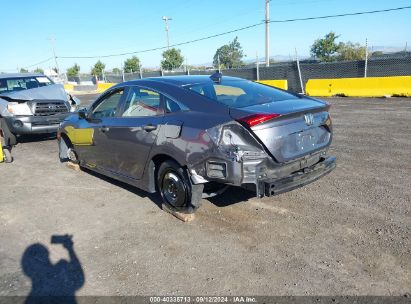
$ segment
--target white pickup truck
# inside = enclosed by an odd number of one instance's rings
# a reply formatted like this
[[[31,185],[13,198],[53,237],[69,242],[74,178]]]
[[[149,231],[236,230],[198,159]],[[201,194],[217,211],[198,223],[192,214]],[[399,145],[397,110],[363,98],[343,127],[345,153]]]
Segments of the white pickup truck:
[[[53,133],[57,131],[59,125],[69,113],[75,111],[80,102],[78,99],[66,93],[64,89],[63,85],[54,83],[51,79],[42,74],[0,74],[0,127],[4,140],[4,145],[10,147],[16,143],[16,136],[23,134],[46,133]]]

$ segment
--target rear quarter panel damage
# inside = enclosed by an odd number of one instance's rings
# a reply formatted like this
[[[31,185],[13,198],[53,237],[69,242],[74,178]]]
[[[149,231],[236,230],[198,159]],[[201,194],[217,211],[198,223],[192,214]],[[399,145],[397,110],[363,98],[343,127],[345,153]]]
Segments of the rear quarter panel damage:
[[[248,161],[253,160],[252,176],[255,181],[255,164],[268,157],[260,143],[259,143],[251,136],[249,132],[227,115],[217,116],[204,118],[204,114],[200,113],[196,114],[190,113],[191,117],[183,122],[183,117],[170,119],[161,126],[155,144],[152,149],[151,154],[151,160],[157,155],[166,155],[174,159],[181,165],[186,167],[191,175],[196,175],[203,178],[203,182],[206,181],[217,180],[221,182],[239,185],[243,182],[243,164],[246,159]],[[214,161],[226,164],[228,175],[224,178],[214,178],[207,175],[207,163]],[[179,137],[175,136],[180,132]]]

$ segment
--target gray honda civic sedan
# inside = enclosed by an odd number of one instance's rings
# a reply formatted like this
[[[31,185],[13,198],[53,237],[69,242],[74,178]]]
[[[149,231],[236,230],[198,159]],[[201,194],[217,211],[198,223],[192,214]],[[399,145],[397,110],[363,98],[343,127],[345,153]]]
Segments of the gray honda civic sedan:
[[[192,214],[199,206],[201,198],[219,194],[228,186],[239,186],[255,191],[257,197],[272,196],[307,184],[327,174],[335,168],[336,158],[325,154],[332,141],[332,126],[328,103],[243,79],[230,77],[216,73],[211,76],[181,76],[149,78],[121,83],[107,90],[88,108],[71,115],[61,124],[58,132],[59,154],[61,160],[75,162],[81,166],[153,193],[159,191],[165,205],[174,210]]]

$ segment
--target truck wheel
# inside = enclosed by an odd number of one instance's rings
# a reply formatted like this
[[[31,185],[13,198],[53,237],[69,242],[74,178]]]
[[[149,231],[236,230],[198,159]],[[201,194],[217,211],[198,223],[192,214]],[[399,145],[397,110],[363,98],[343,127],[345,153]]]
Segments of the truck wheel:
[[[5,148],[4,150],[3,148],[3,154],[4,162],[7,163],[11,163],[13,160],[13,158],[9,149]]]
[[[5,120],[0,118],[0,129],[2,130],[3,136],[4,137],[3,140],[4,140],[3,145],[6,146],[11,147],[15,145],[16,145],[17,141],[16,135],[13,134],[10,130]]]

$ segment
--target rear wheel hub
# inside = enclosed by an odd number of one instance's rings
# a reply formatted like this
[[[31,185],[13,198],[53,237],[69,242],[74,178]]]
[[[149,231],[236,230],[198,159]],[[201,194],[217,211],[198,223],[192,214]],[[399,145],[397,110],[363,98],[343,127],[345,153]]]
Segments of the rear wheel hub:
[[[180,207],[184,204],[186,195],[186,189],[184,183],[177,173],[172,171],[168,171],[163,177],[162,186],[162,191],[163,195],[169,204],[175,207]]]

